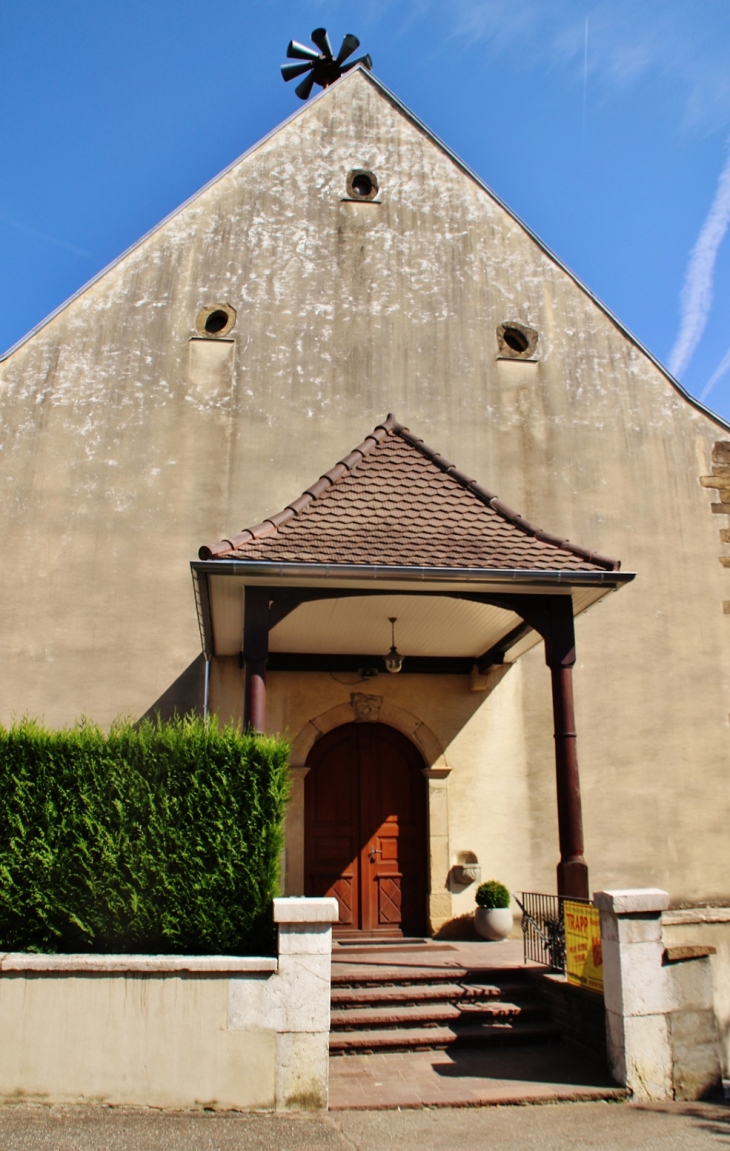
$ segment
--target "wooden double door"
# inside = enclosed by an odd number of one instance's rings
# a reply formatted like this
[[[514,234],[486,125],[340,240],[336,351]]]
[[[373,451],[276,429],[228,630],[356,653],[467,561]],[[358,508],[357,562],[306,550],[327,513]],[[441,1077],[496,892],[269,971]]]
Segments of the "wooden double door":
[[[397,730],[375,723],[352,723],[333,730],[314,745],[307,762],[310,769],[305,781],[305,893],[314,896],[330,895],[337,898],[341,915],[334,931],[340,935],[358,932],[387,936],[423,934],[426,924],[427,872],[426,781],[422,774],[424,764],[414,745]]]

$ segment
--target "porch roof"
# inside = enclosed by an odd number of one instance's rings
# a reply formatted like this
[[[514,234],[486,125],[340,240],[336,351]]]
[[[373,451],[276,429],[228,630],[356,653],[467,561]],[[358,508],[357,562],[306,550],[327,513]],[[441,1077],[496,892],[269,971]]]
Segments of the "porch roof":
[[[236,655],[242,650],[245,587],[269,587],[269,667],[273,670],[330,670],[360,666],[389,646],[389,616],[398,617],[399,644],[407,655],[405,670],[464,672],[474,663],[511,662],[541,639],[519,612],[522,595],[570,596],[575,616],[634,576],[620,571],[620,563],[535,527],[389,416],[355,449],[282,510],[261,523],[202,549],[191,565],[205,655]]]
[[[199,550],[200,560],[236,559],[277,564],[375,565],[387,567],[430,567],[461,569],[585,572],[618,572],[621,563],[535,527],[397,422],[391,414],[360,445],[279,512],[256,525]]]

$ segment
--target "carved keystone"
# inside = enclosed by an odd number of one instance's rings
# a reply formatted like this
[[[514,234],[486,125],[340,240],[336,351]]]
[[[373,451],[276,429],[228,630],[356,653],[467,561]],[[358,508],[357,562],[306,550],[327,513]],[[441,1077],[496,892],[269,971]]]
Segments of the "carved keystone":
[[[367,722],[374,723],[378,722],[383,702],[383,696],[371,695],[358,692],[351,694],[350,698],[355,722]]]

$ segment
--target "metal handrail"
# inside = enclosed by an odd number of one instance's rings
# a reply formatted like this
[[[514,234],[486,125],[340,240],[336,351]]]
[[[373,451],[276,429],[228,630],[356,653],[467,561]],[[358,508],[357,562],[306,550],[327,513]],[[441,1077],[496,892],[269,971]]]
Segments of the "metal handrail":
[[[590,900],[543,893],[522,892],[522,900],[514,893],[515,901],[522,911],[523,955],[525,962],[530,961],[540,963],[556,971],[566,972],[566,960],[565,929],[563,906],[566,901],[590,904]]]
[[[531,925],[543,941],[545,946],[549,946],[550,942],[549,936],[542,931],[536,919],[528,912],[516,893],[511,893],[522,913],[522,921],[521,928],[524,936]]]

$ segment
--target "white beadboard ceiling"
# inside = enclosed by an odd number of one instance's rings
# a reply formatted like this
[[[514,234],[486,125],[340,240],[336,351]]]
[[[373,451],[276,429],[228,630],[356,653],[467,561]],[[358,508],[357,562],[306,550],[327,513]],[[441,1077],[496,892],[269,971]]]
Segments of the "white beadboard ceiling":
[[[391,647],[389,616],[396,616],[396,644],[402,655],[423,656],[480,656],[522,621],[517,614],[497,607],[443,596],[392,593],[317,600],[300,605],[270,632],[271,652],[382,655]],[[242,650],[244,587],[241,579],[215,575],[210,577],[210,594],[216,655],[236,655]],[[605,589],[591,588],[573,590],[574,613],[579,614],[605,594]],[[529,633],[512,648],[507,658],[512,661],[541,640],[535,633]]]
[[[514,613],[491,606],[443,597],[388,594],[317,601],[300,606],[272,630],[270,637],[270,651],[379,655],[386,653],[391,645],[390,615],[398,618],[395,627],[396,644],[400,654],[418,656],[478,656],[521,621]]]

